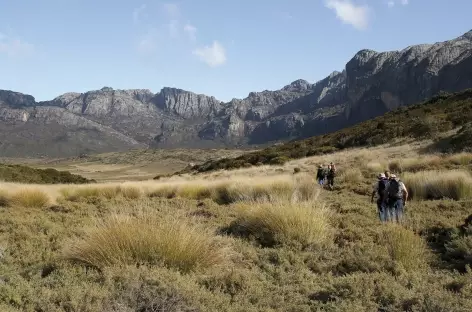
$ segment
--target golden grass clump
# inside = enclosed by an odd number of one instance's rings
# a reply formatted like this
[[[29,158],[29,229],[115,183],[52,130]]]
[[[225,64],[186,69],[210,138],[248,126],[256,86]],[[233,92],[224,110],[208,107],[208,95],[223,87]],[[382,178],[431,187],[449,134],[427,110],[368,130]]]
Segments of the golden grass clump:
[[[220,204],[230,204],[235,202],[252,201],[261,201],[290,200],[294,192],[298,190],[301,196],[309,197],[314,185],[313,178],[303,174],[299,174],[295,176],[285,176],[254,178],[240,178],[224,179],[213,181],[198,180],[175,183],[162,184],[152,188],[147,194],[150,197],[159,197],[168,198],[179,197],[189,199],[211,199]],[[312,189],[307,189],[308,185]]]
[[[118,188],[124,198],[131,199],[137,199],[141,197],[142,196],[142,192],[140,188],[133,186],[122,186]]]
[[[472,164],[472,153],[469,153],[463,152],[461,153],[453,154],[449,156],[447,156],[447,160],[453,164],[458,165],[467,165]]]
[[[161,265],[175,268],[185,272],[208,268],[225,262],[229,253],[229,249],[221,244],[219,240],[207,229],[186,222],[182,220],[172,219],[133,218],[128,216],[115,215],[88,232],[85,238],[72,244],[69,249],[65,251],[65,258],[84,263],[99,268],[118,265],[134,265],[138,264]]]
[[[328,242],[331,236],[330,217],[330,211],[321,203],[317,201],[289,202],[280,201],[271,203],[265,202],[241,203],[236,209],[237,217],[233,224],[241,234],[258,238],[262,244],[269,245],[276,243],[283,243],[291,241],[296,241],[305,246],[316,244],[322,245]]]
[[[414,173],[406,173],[402,178],[410,194],[411,198],[418,199],[437,199],[448,198],[456,200],[459,200],[472,197],[472,177],[467,171],[459,170],[452,170],[448,171],[425,171]]]
[[[428,268],[431,254],[424,240],[412,231],[396,224],[386,224],[382,231],[381,242],[386,248],[391,259],[396,262],[401,264],[405,270],[412,272]]]
[[[48,195],[44,192],[40,190],[36,189],[20,189],[14,193],[11,197],[11,202],[16,205],[28,208],[42,208],[50,203],[50,199]]]
[[[363,174],[359,168],[349,168],[345,170],[344,170],[339,174],[339,178],[338,178],[340,183],[358,183],[362,182],[363,178]]]

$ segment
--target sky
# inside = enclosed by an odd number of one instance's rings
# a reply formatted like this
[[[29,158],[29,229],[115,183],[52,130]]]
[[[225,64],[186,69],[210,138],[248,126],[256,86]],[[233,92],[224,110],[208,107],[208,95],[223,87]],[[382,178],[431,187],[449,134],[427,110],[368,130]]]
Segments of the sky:
[[[65,92],[83,92],[100,89],[105,86],[117,89],[148,89],[156,93],[163,87],[175,87],[201,94],[211,95],[222,101],[246,97],[249,92],[279,89],[297,79],[305,79],[312,83],[324,78],[335,70],[341,71],[357,51],[365,48],[380,51],[396,50],[420,43],[431,43],[452,39],[472,29],[470,21],[472,0],[218,0],[0,0],[0,88],[33,95],[37,101],[50,100]]]

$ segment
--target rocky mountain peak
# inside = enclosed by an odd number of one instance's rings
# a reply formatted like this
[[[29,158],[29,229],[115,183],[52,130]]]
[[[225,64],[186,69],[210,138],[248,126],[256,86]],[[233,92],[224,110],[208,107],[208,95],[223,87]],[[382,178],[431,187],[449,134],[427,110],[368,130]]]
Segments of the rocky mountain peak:
[[[33,96],[24,94],[17,92],[6,90],[0,90],[0,105],[2,104],[13,108],[30,107],[35,106],[36,104],[35,99]]]
[[[146,89],[115,90],[109,87],[82,93],[65,93],[52,101],[36,103],[32,96],[10,91],[0,91],[0,157],[8,148],[11,154],[35,150],[50,153],[51,146],[57,146],[56,152],[61,155],[67,150],[78,152],[77,146],[90,151],[110,151],[140,144],[159,147],[201,147],[207,144],[214,146],[233,146],[237,144],[263,144],[272,141],[301,138],[327,133],[375,117],[400,106],[417,103],[442,91],[453,92],[472,87],[472,30],[450,41],[414,45],[398,51],[377,52],[366,48],[356,53],[341,72],[335,71],[313,84],[303,79],[296,80],[278,90],[270,91],[250,92],[247,97],[224,103],[212,97],[172,87],[165,87],[155,94]],[[34,111],[27,108],[37,105]],[[22,128],[15,128],[20,122]]]
[[[311,88],[312,85],[307,81],[302,79],[299,79],[294,81],[288,85],[282,88],[282,90],[286,91],[290,91],[294,92],[299,91],[305,91]]]

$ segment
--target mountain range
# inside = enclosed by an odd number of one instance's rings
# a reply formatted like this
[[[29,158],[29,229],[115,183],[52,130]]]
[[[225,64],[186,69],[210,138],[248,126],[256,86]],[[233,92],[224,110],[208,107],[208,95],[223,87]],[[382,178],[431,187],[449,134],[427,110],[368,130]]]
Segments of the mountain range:
[[[83,93],[66,93],[50,101],[36,102],[33,96],[7,90],[0,90],[0,157],[36,157],[41,156],[56,157],[75,156],[80,154],[127,150],[132,148],[205,147],[228,147],[266,144],[279,141],[304,138],[334,131],[383,114],[399,107],[416,103],[442,92],[453,92],[472,87],[472,30],[463,35],[448,41],[410,46],[400,51],[378,52],[366,49],[357,52],[341,71],[335,71],[325,78],[313,84],[303,80],[297,80],[276,91],[251,92],[245,99],[235,99],[225,103],[213,97],[174,88],[165,87],[155,94],[146,89],[116,90],[108,87]]]

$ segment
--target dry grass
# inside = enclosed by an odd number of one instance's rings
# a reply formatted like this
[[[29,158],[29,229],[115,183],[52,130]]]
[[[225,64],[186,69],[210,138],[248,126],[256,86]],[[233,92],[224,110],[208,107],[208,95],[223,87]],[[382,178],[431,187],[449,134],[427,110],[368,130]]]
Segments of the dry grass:
[[[413,232],[398,225],[394,224],[386,224],[383,230],[381,239],[383,244],[387,249],[391,259],[402,265],[405,270],[412,272],[425,269],[429,267],[429,262],[431,259],[431,255],[424,240]]]
[[[11,197],[11,202],[12,204],[28,208],[41,208],[49,204],[50,204],[49,196],[44,192],[40,190],[32,189],[25,189],[15,192]]]
[[[349,183],[354,184],[362,182],[364,178],[362,173],[360,169],[358,168],[349,168],[345,170],[344,170],[340,173],[338,178],[340,183]]]
[[[203,269],[224,263],[227,259],[229,252],[228,248],[222,246],[219,240],[208,230],[198,226],[190,224],[182,220],[172,219],[135,218],[126,216],[113,216],[89,231],[84,239],[74,243],[66,252],[66,258],[84,263],[99,268],[103,268],[108,266],[145,264],[156,265],[162,264],[186,272]]]
[[[268,177],[248,178],[235,177],[231,179],[222,179],[211,181],[206,181],[202,180],[170,183],[163,183],[154,187],[148,192],[148,196],[153,197],[171,198],[178,197],[190,199],[203,199],[208,198],[222,204],[228,204],[236,202],[249,201],[257,201],[264,200],[269,201],[282,200],[280,199],[290,200],[294,193],[300,197],[308,199],[314,194],[313,190],[314,184],[313,178],[307,175],[300,174],[295,176],[281,175]]]
[[[458,200],[472,197],[472,177],[467,171],[457,170],[453,170],[449,171],[425,171],[414,173],[406,173],[402,178],[412,198],[419,199],[435,199],[448,198]]]
[[[323,245],[329,242],[331,237],[331,231],[330,220],[331,212],[324,205],[321,201],[314,200],[299,202],[295,201],[289,202],[283,201],[270,203],[266,202],[249,202],[238,205],[236,210],[237,218],[231,226],[241,235],[254,236],[264,245],[272,245],[275,243],[283,243],[295,241],[305,246],[314,245]]]
[[[137,199],[141,197],[142,196],[142,192],[140,188],[135,186],[122,186],[121,188],[120,186],[120,191],[123,197],[129,199]]]
[[[472,164],[472,153],[469,153],[464,152],[460,153],[447,156],[447,160],[453,164],[458,165],[463,165],[463,166],[467,165]]]

